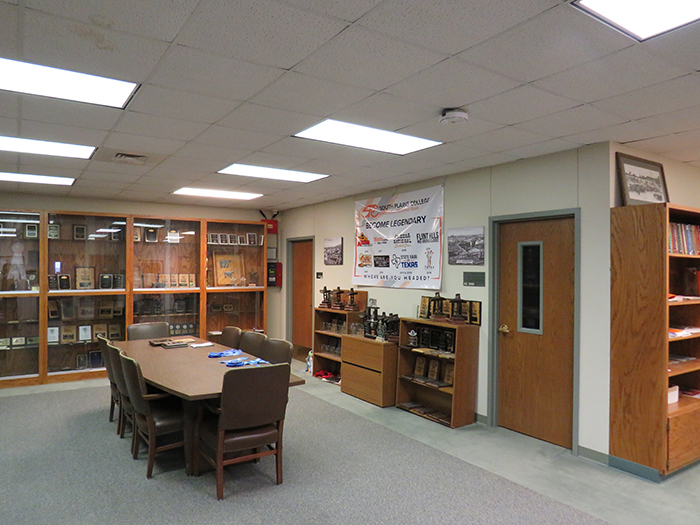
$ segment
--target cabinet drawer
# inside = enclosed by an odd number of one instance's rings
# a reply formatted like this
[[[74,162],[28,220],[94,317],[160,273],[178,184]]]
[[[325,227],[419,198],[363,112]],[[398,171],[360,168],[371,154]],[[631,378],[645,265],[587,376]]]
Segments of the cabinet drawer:
[[[668,453],[669,471],[673,471],[686,465],[696,460],[700,459],[700,428],[700,411],[695,410],[669,417],[668,446]]]
[[[342,358],[344,362],[348,362],[366,368],[379,372],[383,372],[383,345],[363,338],[355,337],[344,337],[342,345]]]
[[[369,370],[344,362],[341,371],[342,378],[341,385],[341,391],[348,394],[359,398],[370,403],[383,407],[393,404],[393,399],[388,402],[383,399],[382,376],[379,372]]]

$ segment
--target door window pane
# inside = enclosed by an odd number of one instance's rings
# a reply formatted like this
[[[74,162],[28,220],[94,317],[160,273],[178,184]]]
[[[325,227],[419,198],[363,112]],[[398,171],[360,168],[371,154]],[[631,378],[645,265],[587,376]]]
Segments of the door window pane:
[[[542,333],[542,242],[531,242],[529,243],[519,243],[518,274],[518,329],[523,332]]]

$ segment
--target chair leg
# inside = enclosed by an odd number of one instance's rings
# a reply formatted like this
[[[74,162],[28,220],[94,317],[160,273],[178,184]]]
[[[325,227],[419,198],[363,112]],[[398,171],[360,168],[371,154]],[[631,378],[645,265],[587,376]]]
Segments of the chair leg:
[[[113,396],[111,396],[110,401],[110,403],[109,422],[113,422],[114,421],[115,403],[116,405],[115,400]]]
[[[131,446],[132,456],[134,460],[138,459],[138,455],[140,446],[141,437],[137,429],[134,427],[132,435],[132,442]]]
[[[219,430],[216,454],[216,467],[217,489],[217,500],[223,500],[223,467],[224,454],[223,450],[224,432]]]
[[[281,444],[278,442],[275,455],[276,459],[276,469],[277,485],[281,484],[283,481],[283,476],[282,455],[282,451]]]
[[[148,438],[148,459],[147,474],[147,478],[152,478],[152,475],[154,464],[156,452],[156,441],[155,432],[151,432]]]

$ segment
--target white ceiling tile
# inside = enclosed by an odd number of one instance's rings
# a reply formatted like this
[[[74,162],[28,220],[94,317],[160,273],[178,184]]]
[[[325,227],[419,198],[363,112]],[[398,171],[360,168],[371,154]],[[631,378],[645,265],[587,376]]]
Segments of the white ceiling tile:
[[[218,122],[219,125],[268,133],[287,135],[292,135],[310,127],[318,122],[318,118],[314,116],[280,108],[274,108],[257,104],[243,103]]]
[[[6,136],[10,136],[14,137],[19,136],[20,122],[20,118],[14,118],[0,117],[0,135]]]
[[[547,141],[512,149],[507,150],[503,153],[521,158],[527,158],[545,155],[573,149],[582,145],[578,143],[569,142],[565,140],[555,139]]]
[[[306,158],[264,151],[257,151],[241,159],[242,164],[294,170],[301,164],[308,161]]]
[[[300,72],[341,83],[353,85],[375,90],[382,90],[424,69],[445,59],[446,55],[425,50],[396,39],[392,39],[378,33],[355,26],[343,32],[298,64],[294,69]]]
[[[100,146],[109,132],[102,130],[88,129],[75,126],[64,126],[56,124],[46,123],[29,120],[24,120],[22,126],[22,131],[21,136],[27,138],[72,144],[76,144],[94,146]]]
[[[194,140],[198,143],[241,149],[246,149],[255,150],[267,147],[282,138],[282,136],[270,134],[215,125],[211,126]]]
[[[700,130],[694,130],[667,135],[628,143],[642,150],[660,153],[665,153],[684,150],[697,147],[700,142]]]
[[[19,105],[21,96],[17,94],[0,90],[0,117],[19,118]]]
[[[505,127],[488,133],[468,138],[453,144],[454,147],[462,146],[481,149],[487,152],[499,152],[543,142],[549,139],[549,137],[527,131],[517,129],[513,127]],[[459,162],[456,158],[452,162]]]
[[[404,156],[408,162],[417,161],[429,162],[435,165],[443,163],[450,163],[457,162],[466,158],[483,155],[491,152],[493,150],[470,145],[470,139],[466,139],[455,143],[448,143],[418,151]],[[498,133],[496,131],[491,133]]]
[[[194,14],[186,24],[178,37],[178,43],[256,63],[285,68],[290,68],[346,27],[348,23],[318,15],[281,3],[270,0],[257,0],[253,2],[242,0],[203,0]]]
[[[327,116],[351,105],[373,94],[372,90],[341,84],[293,72],[288,72],[248,101],[277,108],[320,116]]]
[[[385,93],[376,93],[332,115],[332,119],[393,131],[412,125],[434,116],[436,119],[441,109],[430,105],[421,104]]]
[[[19,154],[20,160],[19,164],[23,172],[46,175],[53,175],[75,177],[79,175],[81,171],[87,167],[90,161],[88,160],[57,157],[45,155],[41,155]]]
[[[94,160],[90,160],[86,169],[91,171],[112,174],[119,176],[123,174],[129,177],[134,176],[142,176],[152,169],[152,166],[141,166],[114,162],[110,162]]]
[[[482,134],[503,127],[502,125],[473,118],[470,114],[468,121],[455,124],[446,124],[440,123],[438,117],[434,117],[415,125],[409,126],[400,130],[400,132],[446,143],[455,142],[473,136]]]
[[[212,97],[150,85],[145,85],[140,88],[128,106],[130,110],[147,114],[186,120],[196,122],[213,123],[217,121],[237,106],[239,102]]]
[[[70,191],[70,187],[66,186],[57,186],[23,183],[0,182],[0,194],[9,193],[21,193],[36,194],[58,196],[67,195]]]
[[[696,71],[700,71],[700,57],[697,44],[700,39],[700,23],[696,22],[648,40],[643,45],[653,49],[670,60],[678,64]]]
[[[427,102],[442,109],[460,107],[517,87],[519,83],[501,75],[470,64],[458,58],[449,58],[412,76],[401,82],[390,87],[387,92],[416,101]]]
[[[196,158],[177,156],[170,156],[158,165],[158,168],[186,170],[195,173],[211,173],[219,170],[226,166],[226,163],[220,160]],[[232,158],[230,150],[227,152],[228,158]],[[229,163],[229,164],[235,161],[235,159]]]
[[[664,156],[682,162],[693,162],[700,161],[700,147],[696,147],[689,148],[665,153]]]
[[[327,15],[337,17],[349,21],[355,21],[383,0],[355,0],[351,2],[344,0],[288,0],[288,2],[303,8],[323,13]]]
[[[112,132],[104,142],[104,146],[109,148],[116,149],[132,153],[164,155],[168,155],[172,154],[181,148],[186,142],[179,140],[163,139],[150,136],[139,135],[117,132]]]
[[[21,95],[22,107],[22,118],[29,120],[40,121],[67,126],[74,126],[88,129],[105,130],[111,130],[123,114],[122,110],[108,107],[44,97],[28,95]]]
[[[562,71],[633,45],[633,41],[619,32],[613,31],[593,18],[566,4],[550,10],[493,38],[479,44],[460,54],[459,57],[497,72],[525,82],[529,82]]]
[[[117,174],[92,170],[84,170],[80,176],[80,180],[92,180],[106,182],[118,181],[124,183],[130,183],[134,182],[140,178],[142,174],[133,174],[121,173]]]
[[[324,155],[325,148],[322,148],[325,144],[318,141],[306,140],[294,137],[286,137],[263,149],[259,153],[266,153],[288,157],[297,159],[297,164],[315,159]]]
[[[201,159],[206,161],[219,162],[221,165],[219,169],[237,161],[253,152],[251,150],[245,150],[240,148],[236,148],[217,146],[189,142],[184,147],[177,151],[177,155],[173,159],[174,165],[177,165],[179,158]],[[167,159],[161,164],[166,165]]]
[[[63,0],[58,3],[52,0],[25,0],[24,4],[29,8],[47,12],[67,18],[71,18],[83,22],[138,35],[168,41],[172,41],[178,33],[182,26],[199,2],[199,0],[150,0],[146,2],[139,0],[121,0],[117,2],[96,2],[89,0]]]
[[[17,18],[18,8],[4,3],[0,3],[0,54],[3,58],[18,59],[18,42],[17,37],[18,33],[17,29],[18,17]]]
[[[669,133],[687,131],[700,128],[700,105],[679,110],[641,119],[638,122],[645,125],[663,130]]]
[[[20,155],[12,152],[0,151],[0,163],[7,165],[12,165],[16,166],[19,161]]]
[[[509,125],[530,120],[579,105],[577,102],[547,92],[529,85],[525,85],[473,104],[468,107],[469,113],[480,119],[505,125]]]
[[[467,171],[479,168],[488,167],[515,161],[519,159],[519,157],[503,153],[494,153],[491,154],[466,160],[455,164],[458,168],[462,168],[465,171]]]
[[[433,0],[429,2],[422,0],[387,0],[362,18],[359,23],[398,38],[410,41],[426,47],[442,51],[451,54],[455,54],[543,12],[561,2],[557,0],[520,0],[516,2],[470,2],[447,0]]]
[[[595,106],[603,110],[620,115],[629,119],[640,119],[646,117],[674,111],[689,107],[694,107],[700,99],[700,74],[696,73],[641,89],[596,102]]]
[[[572,135],[566,137],[567,140],[587,145],[597,143],[610,141],[625,142],[644,139],[664,134],[658,130],[644,125],[637,122],[627,122],[621,124]]]
[[[26,10],[24,24],[25,39],[23,45],[23,59],[44,65],[134,82],[140,82],[146,78],[167,48],[167,43],[138,37],[124,33],[51,16],[30,10]]]
[[[193,181],[205,175],[205,172],[185,169],[168,168],[159,166],[152,169],[148,174],[148,179],[154,181],[167,180],[178,181],[179,184],[182,181]]]
[[[657,55],[640,45],[627,48],[603,58],[598,59],[537,81],[535,85],[551,92],[586,102],[592,102],[606,98],[685,75],[691,71],[659,59]]]
[[[209,125],[204,123],[187,121],[152,115],[148,115],[131,111],[126,111],[118,124],[114,127],[115,131],[139,135],[146,135],[166,139],[171,139],[183,141],[188,141],[194,138],[205,130]]]
[[[69,196],[74,198],[93,199],[97,199],[110,198],[110,195],[106,193],[106,190],[98,188],[88,187],[84,187],[72,186],[68,192]]]
[[[275,68],[253,64],[179,45],[170,49],[158,66],[154,74],[149,77],[149,83],[210,96],[238,100],[244,100],[255,94],[283,73],[283,69]]]
[[[74,188],[97,190],[102,190],[103,195],[107,195],[124,189],[130,184],[125,181],[104,181],[92,179],[87,179],[81,177],[74,182],[73,187]]]
[[[602,111],[592,105],[582,105],[573,108],[515,125],[515,128],[533,132],[551,137],[560,137],[588,131],[594,129],[611,126],[625,122],[624,118]]]

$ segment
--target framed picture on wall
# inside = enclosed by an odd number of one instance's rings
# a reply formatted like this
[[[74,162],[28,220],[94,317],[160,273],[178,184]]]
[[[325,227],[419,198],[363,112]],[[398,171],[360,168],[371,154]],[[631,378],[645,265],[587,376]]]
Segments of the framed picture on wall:
[[[257,245],[257,237],[256,233],[247,233],[247,244],[253,246]]]
[[[662,164],[617,152],[616,157],[617,172],[624,205],[634,205],[669,202],[664,172]]]

